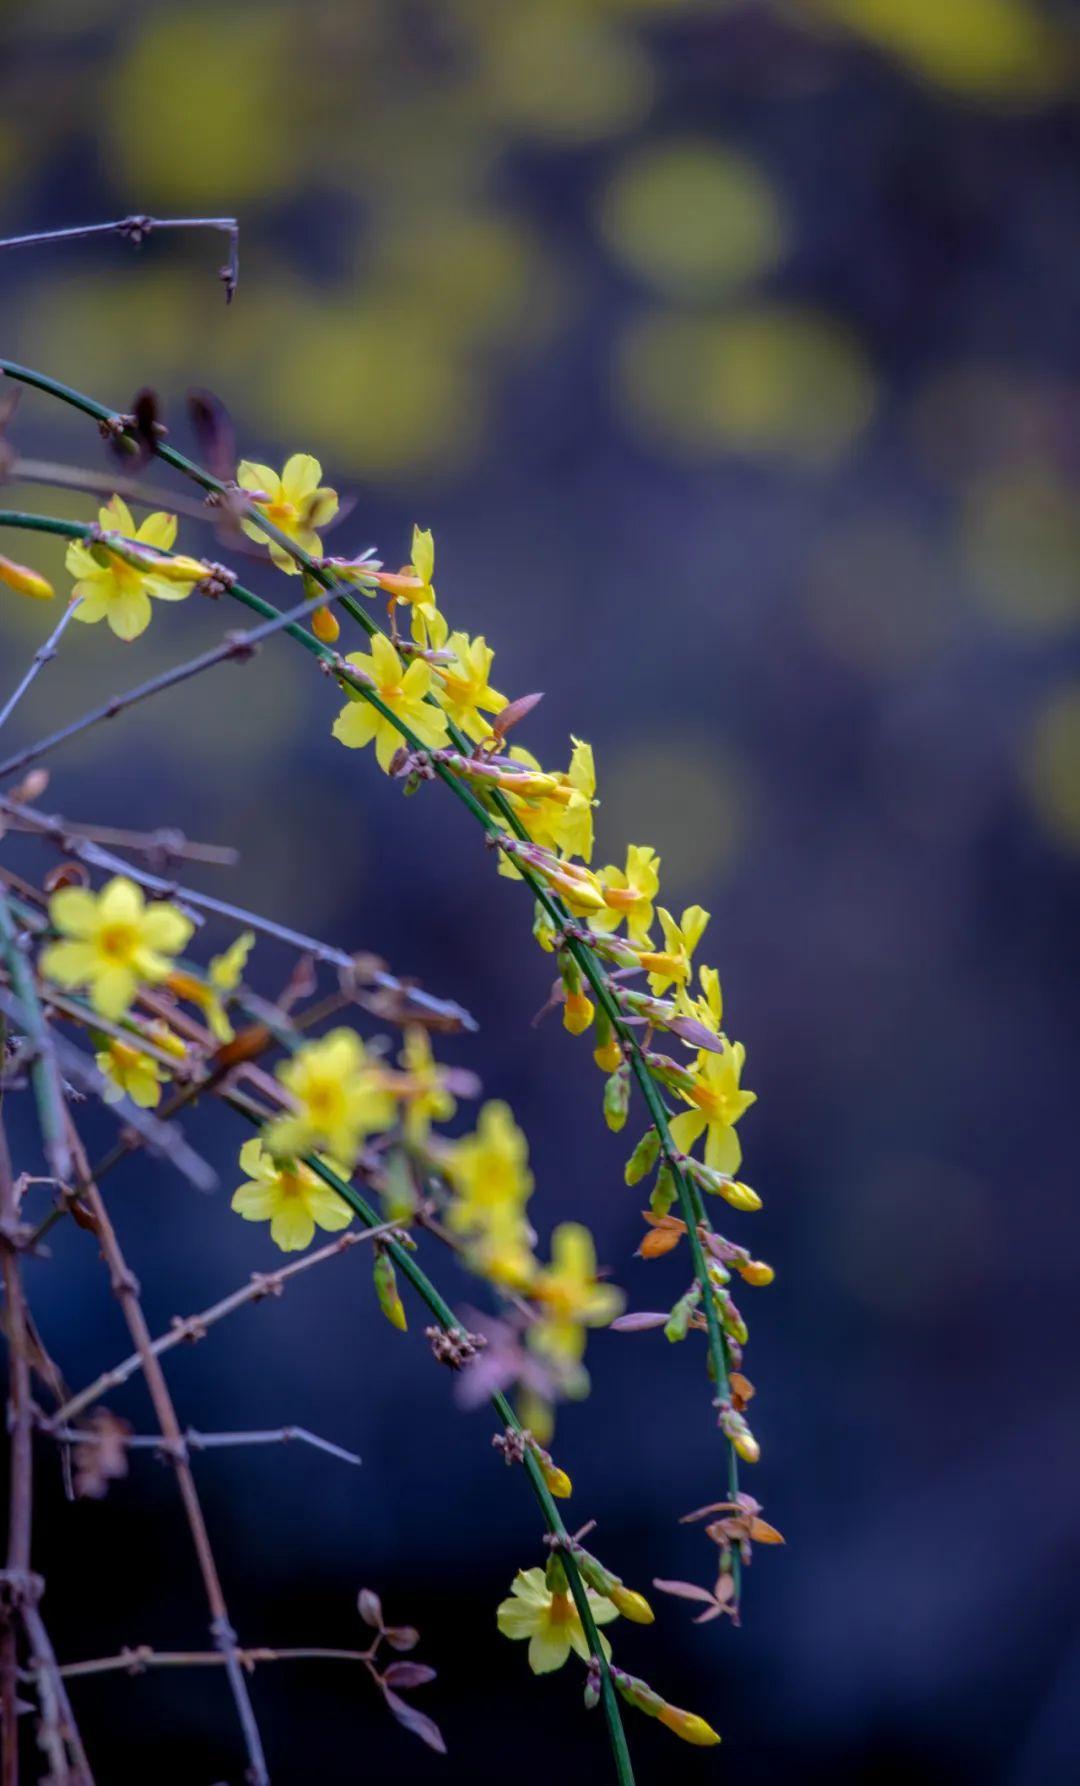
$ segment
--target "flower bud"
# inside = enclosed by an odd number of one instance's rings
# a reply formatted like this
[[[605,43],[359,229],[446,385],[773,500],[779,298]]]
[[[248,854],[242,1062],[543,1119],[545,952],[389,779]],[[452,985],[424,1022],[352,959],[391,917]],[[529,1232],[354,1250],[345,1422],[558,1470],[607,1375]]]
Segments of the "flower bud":
[[[671,1344],[684,1340],[687,1337],[691,1315],[701,1296],[700,1286],[696,1284],[673,1306],[664,1329],[665,1336]]]
[[[650,1208],[653,1214],[662,1216],[668,1213],[676,1201],[677,1193],[673,1175],[668,1163],[664,1162],[658,1174],[657,1179],[650,1197]]]
[[[591,1000],[581,991],[567,992],[564,1004],[563,1019],[564,1026],[572,1035],[580,1035],[592,1024],[595,1013],[595,1008]]]
[[[32,569],[0,555],[0,582],[22,595],[32,599],[45,600],[54,598],[55,592],[49,581]]]
[[[775,1275],[774,1269],[764,1261],[748,1260],[738,1265],[737,1269],[745,1282],[755,1287],[766,1287],[774,1281]]]
[[[572,1493],[572,1483],[568,1474],[561,1467],[551,1464],[541,1466],[546,1486],[553,1497],[559,1499],[568,1499]]]
[[[657,1714],[660,1722],[686,1742],[698,1746],[713,1746],[721,1741],[719,1734],[700,1716],[665,1703]]]
[[[604,1115],[607,1126],[614,1132],[619,1132],[624,1126],[627,1119],[629,1106],[630,1082],[629,1070],[623,1066],[606,1080],[603,1103]]]
[[[639,1183],[652,1169],[658,1156],[660,1141],[659,1133],[651,1126],[640,1140],[626,1164],[624,1171],[625,1182],[629,1187]]]
[[[398,1290],[395,1271],[391,1261],[385,1253],[378,1253],[373,1266],[373,1280],[380,1308],[390,1324],[402,1332],[408,1327],[405,1312]]]
[[[606,1591],[607,1596],[623,1617],[631,1622],[648,1625],[654,1622],[655,1616],[653,1610],[643,1595],[626,1587],[620,1582],[614,1582]]]
[[[340,624],[336,616],[328,606],[322,606],[313,612],[310,623],[312,633],[322,642],[329,645],[335,643],[340,636]]]

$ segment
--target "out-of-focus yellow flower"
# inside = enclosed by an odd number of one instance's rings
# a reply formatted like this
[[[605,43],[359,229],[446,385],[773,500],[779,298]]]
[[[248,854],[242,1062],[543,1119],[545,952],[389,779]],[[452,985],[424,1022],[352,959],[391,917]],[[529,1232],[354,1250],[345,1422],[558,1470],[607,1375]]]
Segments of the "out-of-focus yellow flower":
[[[576,1606],[568,1590],[554,1591],[548,1585],[544,1571],[538,1567],[516,1573],[509,1597],[497,1608],[497,1623],[500,1633],[513,1640],[529,1639],[528,1659],[531,1670],[537,1674],[552,1672],[565,1664],[572,1650],[586,1662],[591,1654]],[[604,1597],[586,1588],[587,1599],[594,1621],[599,1625],[608,1624],[619,1615],[615,1606]],[[605,1656],[610,1657],[610,1645],[601,1633],[600,1642]]]
[[[108,1083],[103,1100],[111,1105],[127,1095],[139,1108],[154,1108],[160,1103],[162,1083],[168,1078],[156,1060],[133,1045],[111,1037],[104,1048],[95,1054],[95,1063]]]
[[[394,1119],[395,1103],[387,1072],[367,1055],[361,1040],[352,1029],[340,1028],[302,1047],[276,1071],[295,1108],[270,1124],[264,1134],[265,1145],[275,1157],[292,1157],[320,1149],[352,1165],[365,1135],[387,1128]]]
[[[447,641],[447,648],[455,654],[451,664],[434,664],[433,695],[452,721],[474,742],[490,736],[491,726],[482,713],[498,714],[507,706],[507,697],[491,687],[489,678],[494,654],[482,635],[472,640],[464,631],[453,631]]]
[[[414,1145],[420,1145],[427,1139],[433,1121],[442,1122],[452,1117],[456,1109],[455,1099],[446,1087],[444,1071],[434,1059],[428,1033],[421,1025],[409,1025],[406,1029],[403,1049],[399,1057],[405,1076],[398,1089],[403,1102],[403,1128],[407,1140]]]
[[[590,927],[603,934],[614,932],[625,917],[629,940],[646,950],[651,947],[651,928],[653,920],[653,902],[659,890],[659,857],[650,846],[629,845],[627,850],[625,871],[611,865],[602,869],[599,877],[604,890],[605,910],[590,914]]]
[[[493,1100],[482,1107],[475,1133],[454,1142],[446,1163],[446,1173],[455,1194],[447,1212],[447,1227],[465,1239],[469,1263],[496,1282],[520,1289],[526,1286],[533,1274],[532,1233],[523,1211],[533,1189],[533,1177],[529,1170],[527,1141],[506,1104]]]
[[[346,661],[370,680],[377,698],[426,746],[439,749],[447,743],[447,719],[445,713],[426,699],[432,687],[432,667],[418,657],[406,669],[394,646],[383,635],[373,637],[371,654],[350,653]],[[333,735],[348,748],[360,748],[374,740],[377,760],[387,774],[394,756],[407,741],[394,722],[357,694],[343,708],[333,726]]]
[[[0,555],[0,582],[22,595],[34,599],[45,600],[54,598],[55,592],[50,582],[31,568]]]
[[[322,549],[318,532],[337,512],[339,502],[337,491],[321,486],[322,470],[320,462],[309,454],[295,453],[288,459],[280,475],[262,463],[244,460],[237,468],[237,484],[251,494],[255,507],[281,532],[309,555],[319,556]],[[246,518],[241,521],[242,530],[252,539],[267,544],[274,564],[286,574],[298,574],[302,568],[283,546],[268,537],[255,521]]]
[[[211,983],[220,991],[233,991],[239,986],[247,961],[256,940],[255,933],[249,930],[241,933],[227,950],[211,959],[208,972]]]
[[[626,1302],[622,1291],[597,1280],[595,1250],[589,1230],[577,1222],[558,1225],[552,1236],[552,1262],[536,1276],[529,1292],[542,1309],[541,1319],[529,1331],[529,1339],[536,1349],[576,1363],[584,1356],[586,1327],[605,1326],[621,1312]]]
[[[120,1018],[132,1003],[140,985],[161,983],[170,973],[171,958],[185,946],[194,928],[189,920],[171,904],[160,902],[147,904],[140,888],[125,876],[112,878],[97,895],[85,888],[63,888],[52,896],[49,906],[50,920],[63,939],[45,946],[38,961],[42,975],[68,988],[88,988],[93,1008],[112,1021]]]
[[[735,1124],[756,1100],[756,1094],[742,1089],[740,1082],[745,1059],[745,1047],[740,1043],[726,1044],[722,1052],[700,1051],[694,1071],[696,1089],[679,1093],[694,1108],[674,1118],[670,1124],[672,1137],[680,1151],[687,1153],[701,1134],[706,1131],[705,1163],[710,1169],[728,1175],[736,1174],[742,1159],[741,1145],[735,1132]]]
[[[347,1228],[353,1217],[348,1205],[303,1162],[279,1162],[256,1137],[245,1143],[238,1158],[241,1168],[249,1177],[234,1193],[230,1207],[248,1221],[270,1221],[271,1240],[283,1251],[299,1251],[310,1245],[317,1227],[333,1233]],[[349,1176],[343,1168],[330,1159],[326,1164],[343,1176]]]
[[[227,1014],[222,994],[233,991],[239,985],[245,963],[255,942],[254,932],[246,931],[222,954],[211,959],[206,981],[184,970],[173,970],[168,977],[168,986],[176,995],[196,1005],[203,1013],[211,1033],[219,1043],[226,1044],[234,1039],[235,1032]]]
[[[641,955],[641,965],[649,971],[649,985],[653,994],[659,996],[671,985],[684,986],[690,975],[691,959],[711,916],[697,904],[684,909],[680,922],[676,923],[670,912],[661,907],[657,908],[664,937],[664,950],[657,952],[648,952]]]
[[[189,561],[190,576],[177,580],[174,574],[128,562],[104,545],[71,540],[65,558],[67,571],[77,578],[72,595],[80,599],[74,618],[89,625],[104,619],[117,637],[129,642],[145,630],[151,619],[151,597],[167,601],[185,600],[205,570],[196,560]],[[116,494],[98,512],[101,529],[115,532],[155,552],[168,552],[177,535],[177,517],[163,512],[150,513],[137,528],[128,505]]]

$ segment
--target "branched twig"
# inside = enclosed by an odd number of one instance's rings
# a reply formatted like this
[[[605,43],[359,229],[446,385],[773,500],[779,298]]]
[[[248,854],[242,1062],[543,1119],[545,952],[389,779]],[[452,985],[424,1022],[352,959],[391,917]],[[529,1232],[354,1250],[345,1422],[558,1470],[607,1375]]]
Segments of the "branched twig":
[[[237,288],[239,275],[239,225],[235,218],[159,218],[137,214],[113,221],[42,231],[0,240],[0,250],[41,245],[55,242],[81,240],[112,234],[120,235],[137,246],[155,230],[197,229],[206,228],[226,233],[229,238],[229,258],[219,275],[225,286],[227,304],[231,302]]]
[[[281,1294],[288,1280],[350,1249],[364,1240],[381,1239],[393,1236],[397,1231],[391,1224],[382,1224],[367,1233],[347,1232],[334,1241],[270,1273],[254,1273],[248,1283],[197,1314],[175,1318],[169,1331],[151,1342],[150,1351],[157,1357],[181,1344],[201,1340],[216,1323],[248,1304]],[[143,1355],[137,1351],[101,1375],[73,1397],[58,1410],[49,1425],[70,1423],[87,1407],[124,1383],[142,1367]]]
[[[40,672],[56,655],[58,644],[79,603],[78,598],[66,607],[53,631],[42,645],[34,654],[24,675],[0,712],[0,730],[4,726]]]
[[[142,1363],[142,1368],[159,1427],[175,1472],[211,1616],[211,1634],[222,1655],[243,1735],[253,1786],[270,1786],[260,1734],[237,1652],[236,1641],[176,1410],[143,1313],[136,1280],[126,1263],[104,1201],[92,1176],[78,1136],[70,1129],[70,1144],[80,1193],[91,1214],[112,1285]]]
[[[205,1451],[213,1449],[286,1444],[293,1442],[306,1444],[350,1465],[360,1466],[362,1461],[358,1455],[297,1425],[289,1425],[274,1429],[205,1433],[189,1427],[182,1433],[182,1446],[189,1451]],[[150,1449],[160,1452],[169,1451],[168,1443],[159,1435],[113,1434],[106,1435],[69,1426],[58,1426],[54,1419],[47,1424],[50,1434],[60,1442],[84,1445],[121,1443],[131,1449]]]

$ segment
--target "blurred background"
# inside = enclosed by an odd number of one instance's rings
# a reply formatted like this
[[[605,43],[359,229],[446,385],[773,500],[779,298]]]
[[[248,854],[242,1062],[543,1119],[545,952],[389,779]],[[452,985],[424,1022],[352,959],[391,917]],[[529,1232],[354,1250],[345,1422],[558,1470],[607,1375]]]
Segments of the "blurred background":
[[[1077,22],[1067,0],[369,0],[219,5],[7,0],[0,22],[0,234],[148,212],[240,215],[242,285],[226,310],[210,235],[49,248],[0,259],[2,350],[122,407],[152,384],[182,445],[186,389],[216,389],[253,458],[311,450],[356,505],[327,546],[405,561],[412,522],[434,528],[445,612],[495,645],[498,687],[548,692],[525,741],[560,766],[573,729],[597,751],[599,862],[640,841],[660,849],[667,903],[712,909],[708,943],[759,1102],[740,1132],[765,1211],[724,1225],[778,1268],[772,1291],[745,1294],[762,1463],[746,1476],[789,1545],[754,1560],[741,1632],[665,1601],[653,1630],[619,1629],[619,1659],[723,1731],[719,1758],[631,1720],[640,1779],[1051,1785],[1080,1777],[1076,1331],[1075,980],[1070,974],[1080,827]],[[377,1315],[362,1257],[347,1256],[172,1358],[181,1418],[204,1428],[300,1422],[364,1455],[360,1472],[298,1449],[212,1456],[198,1470],[243,1642],[354,1644],[361,1582],[424,1633],[419,1655],[441,1671],[422,1697],[451,1745],[445,1762],[402,1733],[350,1671],[295,1667],[253,1681],[276,1779],[520,1782],[606,1778],[605,1737],[570,1671],[537,1683],[493,1622],[514,1570],[541,1558],[527,1489],[492,1453],[487,1415],[457,1413],[414,1318],[404,1340]],[[329,738],[336,692],[277,640],[251,670],[221,669],[56,755],[46,805],[105,823],[168,825],[243,849],[241,868],[203,871],[204,887],[386,959],[474,1009],[483,1029],[444,1050],[511,1102],[531,1141],[539,1228],[581,1214],[635,1307],[678,1294],[681,1265],[633,1260],[642,1224],[579,1043],[530,1021],[549,984],[520,891],[497,877],[473,827],[431,788],[415,802]],[[605,1556],[629,1579],[710,1575],[711,1546],[676,1517],[723,1490],[696,1353],[650,1336],[597,1336],[592,1400],[562,1413],[556,1447]],[[103,1503],[66,1507],[51,1474],[37,1554],[60,1656],[204,1642],[204,1615],[169,1474],[143,1456]],[[115,1175],[111,1200],[158,1329],[277,1260],[267,1235],[228,1213],[239,1136],[210,1112],[187,1123],[223,1175],[213,1202],[142,1161]],[[209,1676],[76,1683],[76,1704],[106,1781],[210,1782],[240,1777],[225,1683]],[[159,610],[137,645],[78,628],[11,727],[25,740],[220,636],[226,613],[193,603]],[[77,1383],[128,1350],[88,1236],[61,1228],[31,1287],[48,1344]],[[22,452],[104,465],[95,430],[28,393],[16,423]],[[0,603],[3,693],[55,615],[12,597]],[[91,502],[36,488],[4,500],[89,518]],[[253,978],[273,990],[288,960],[261,942]],[[66,590],[61,551],[43,541],[32,557]],[[109,1404],[146,1427],[138,1380]],[[258,569],[248,579],[277,599],[298,589]]]

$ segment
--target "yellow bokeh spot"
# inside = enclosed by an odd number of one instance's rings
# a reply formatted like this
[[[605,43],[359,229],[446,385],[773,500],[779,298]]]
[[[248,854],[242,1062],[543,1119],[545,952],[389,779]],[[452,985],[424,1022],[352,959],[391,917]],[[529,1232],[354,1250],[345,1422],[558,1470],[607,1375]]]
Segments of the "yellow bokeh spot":
[[[782,251],[785,231],[781,209],[769,180],[752,161],[706,140],[691,140],[637,150],[616,171],[601,201],[600,227],[611,249],[632,271],[657,290],[676,298],[706,298],[721,294],[773,268]]]
[[[961,548],[970,573],[976,598],[998,622],[1016,631],[1040,634],[1069,628],[1080,611],[1080,520],[1074,494],[1049,470],[1030,469],[1018,474],[990,476],[979,481],[969,494],[961,527]]]
[[[867,357],[856,341],[841,326],[817,314],[779,306],[760,307],[690,316],[659,312],[635,325],[623,340],[617,363],[618,386],[631,417],[644,437],[697,456],[729,450],[827,464],[846,450],[870,420],[874,404],[874,379]]]
[[[482,66],[483,99],[494,118],[526,134],[562,143],[590,142],[629,130],[645,116],[653,97],[653,69],[646,51],[627,31],[569,0],[515,0],[486,14],[478,45]]]
[[[145,205],[205,207],[232,212],[241,201],[261,197],[278,203],[295,184],[301,168],[295,148],[305,125],[301,84],[292,79],[287,51],[290,24],[285,14],[268,4],[245,10],[198,6],[147,13],[115,75],[111,88],[101,95],[101,108],[120,189],[138,193]]]
[[[714,737],[688,737],[682,741],[658,735],[641,741],[605,763],[602,803],[597,814],[598,854],[602,860],[615,860],[625,848],[625,838],[646,839],[659,853],[665,898],[675,900],[691,892],[698,892],[730,869],[741,843],[749,800],[741,765],[721,752]]]
[[[1029,738],[1024,761],[1025,778],[1033,805],[1040,818],[1052,835],[1073,850],[1080,850],[1080,684],[1078,680],[1053,696],[1037,717]]]
[[[1064,35],[1034,0],[813,0],[819,11],[892,53],[923,78],[979,100],[1022,107],[1062,92],[1071,74]]]

